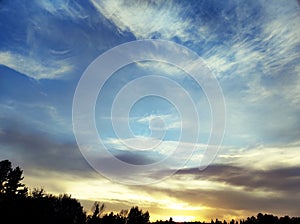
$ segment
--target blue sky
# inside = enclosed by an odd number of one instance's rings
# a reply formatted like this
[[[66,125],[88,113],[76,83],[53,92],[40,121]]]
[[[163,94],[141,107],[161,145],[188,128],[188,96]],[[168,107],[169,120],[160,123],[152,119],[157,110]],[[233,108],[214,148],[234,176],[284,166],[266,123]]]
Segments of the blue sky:
[[[107,203],[109,208],[117,211],[135,204],[149,210],[153,219],[174,216],[196,219],[226,218],[230,216],[241,217],[259,212],[271,212],[277,214],[300,215],[295,206],[300,201],[300,195],[294,186],[299,186],[300,115],[300,42],[299,37],[300,7],[298,1],[239,1],[235,0],[217,1],[124,1],[77,0],[35,1],[14,1],[2,0],[0,7],[0,159],[9,159],[24,169],[25,183],[32,187],[44,186],[47,191],[55,193],[68,192],[84,201],[88,207],[95,199]],[[184,169],[157,183],[144,186],[127,186],[98,175],[84,158],[77,144],[73,130],[72,111],[75,90],[86,69],[98,56],[121,44],[144,39],[167,40],[181,45],[197,53],[209,68],[221,87],[226,105],[226,127],[220,150],[214,161],[206,171],[196,172],[209,138],[212,125],[210,103],[202,89],[186,72],[175,66],[160,62],[147,61],[129,64],[112,74],[99,93],[95,107],[95,119],[97,128],[106,148],[119,159],[130,164],[145,165],[154,163],[174,154],[173,159],[167,167],[175,172],[180,168]],[[166,99],[155,96],[148,96],[137,101],[128,113],[123,114],[118,107],[113,119],[124,127],[129,122],[132,133],[126,129],[121,136],[117,136],[111,122],[111,108],[118,93],[125,86],[124,98],[145,91],[156,91],[176,98],[189,113],[190,105],[178,91],[172,91],[171,86],[148,81],[129,84],[133,80],[154,75],[158,75],[176,83],[189,94],[199,115],[198,122],[193,116],[183,121],[176,107]],[[199,140],[195,142],[187,138],[181,142],[179,153],[173,153],[180,139],[182,127],[188,136],[192,136],[199,127]],[[139,181],[154,180],[164,175],[165,170],[158,169],[153,173],[140,173]],[[112,168],[111,175],[131,176]],[[178,167],[176,162],[190,159],[184,167]],[[151,146],[160,138],[160,146],[148,149],[147,144]],[[193,146],[198,150],[191,158],[188,152]],[[100,152],[98,159],[100,163],[106,159]],[[138,148],[133,149],[128,146],[133,145]]]

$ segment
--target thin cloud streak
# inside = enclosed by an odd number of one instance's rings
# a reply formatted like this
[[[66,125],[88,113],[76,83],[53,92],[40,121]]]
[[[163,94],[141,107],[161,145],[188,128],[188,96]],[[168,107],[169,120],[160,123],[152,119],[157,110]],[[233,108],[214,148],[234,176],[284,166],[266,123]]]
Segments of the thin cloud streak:
[[[47,62],[46,64],[33,58],[23,55],[10,52],[0,52],[0,58],[1,64],[13,69],[19,72],[37,80],[42,79],[58,79],[62,77],[63,75],[72,71],[73,67],[72,65],[68,63],[64,63],[63,61],[54,61],[51,63]]]

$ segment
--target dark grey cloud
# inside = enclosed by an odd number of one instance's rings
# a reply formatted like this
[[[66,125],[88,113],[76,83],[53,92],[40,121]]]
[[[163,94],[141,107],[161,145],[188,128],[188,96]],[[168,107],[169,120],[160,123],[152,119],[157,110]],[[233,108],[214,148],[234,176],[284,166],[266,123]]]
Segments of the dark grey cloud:
[[[226,183],[230,185],[235,186],[243,187],[248,190],[254,190],[260,188],[266,190],[284,192],[293,192],[297,193],[300,185],[300,167],[288,167],[278,168],[266,170],[255,170],[250,168],[227,165],[210,165],[205,171],[201,171],[197,168],[181,170],[176,173],[180,176],[190,174],[196,179],[208,179],[208,180]]]
[[[0,135],[1,154],[7,158],[0,158],[3,159],[8,159],[15,162],[19,166],[25,170],[37,169],[41,171],[43,170],[51,172],[63,172],[82,176],[86,176],[88,172],[93,171],[92,170],[81,154],[75,142],[71,142],[67,143],[43,133],[35,131],[34,132],[30,132],[21,125],[16,124],[16,126],[2,129]]]
[[[75,175],[79,178],[104,178],[111,180],[117,181],[125,179],[135,179],[136,177],[129,171],[125,169],[120,169],[120,167],[115,165],[114,157],[108,158],[101,154],[101,150],[92,158],[96,162],[92,168],[88,162],[81,153],[79,148],[76,143],[75,139],[70,138],[66,139],[32,127],[26,122],[21,121],[13,117],[6,120],[0,119],[2,121],[2,127],[0,130],[0,160],[5,159],[9,159],[16,165],[21,167],[24,171],[24,176],[34,176],[39,178],[43,174],[52,172],[69,175]],[[154,162],[146,153],[117,150],[113,149],[112,153],[116,158],[126,163],[137,165],[141,165],[150,164]],[[140,172],[139,178],[147,177],[147,173]]]
[[[156,162],[158,161],[153,158],[156,157],[161,156],[160,154],[158,155],[153,156],[153,153],[145,152],[141,151],[137,151],[131,150],[133,151],[125,150],[110,149],[110,151],[115,157],[124,162],[135,165],[144,165],[151,164]]]

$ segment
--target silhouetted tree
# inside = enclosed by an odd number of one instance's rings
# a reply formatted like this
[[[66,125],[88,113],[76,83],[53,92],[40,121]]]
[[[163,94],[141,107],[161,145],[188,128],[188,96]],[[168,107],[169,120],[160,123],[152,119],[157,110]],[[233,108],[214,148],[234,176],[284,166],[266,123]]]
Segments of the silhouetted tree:
[[[35,199],[42,198],[46,196],[45,190],[43,188],[37,189],[39,188],[34,188],[32,192],[31,193],[31,197]]]
[[[115,214],[112,212],[109,214],[104,215],[102,219],[101,220],[101,224],[126,224],[126,217],[123,216],[119,214]]]
[[[87,219],[87,224],[99,224],[100,222],[100,217],[104,210],[105,205],[103,204],[100,206],[99,202],[95,202],[92,209],[93,210],[93,214],[88,216]]]
[[[123,208],[120,212],[119,216],[120,214],[120,218],[121,217],[125,219],[127,218],[128,210],[124,209]]]
[[[8,160],[0,161],[0,219],[0,223],[2,223],[1,220],[7,220],[8,223],[16,223],[22,220],[20,218],[27,206],[22,206],[25,204],[25,200],[27,196],[27,188],[20,182],[23,180],[22,173],[23,172],[19,167],[13,168],[11,162]]]
[[[150,216],[148,211],[147,210],[144,214],[142,210],[139,210],[138,206],[135,206],[130,209],[127,219],[127,224],[148,224]]]
[[[285,217],[280,217],[278,223],[280,224],[291,223],[291,220],[289,216],[283,216]]]
[[[55,198],[54,202],[56,202],[56,205],[54,206],[55,210],[55,217],[57,217],[57,221],[53,223],[72,224],[81,224],[85,223],[85,215],[83,211],[83,207],[81,205],[77,200],[66,194],[63,194],[58,197]]]
[[[247,217],[247,219],[242,223],[247,224],[252,224],[256,223],[256,218],[253,216],[249,217]]]
[[[172,217],[169,218],[169,223],[176,223],[174,222]]]
[[[22,223],[39,224],[86,224],[86,216],[80,203],[75,199],[68,195],[64,194],[56,196],[46,194],[43,189],[34,189],[30,195],[24,184],[20,183],[23,179],[22,175],[23,171],[18,167],[13,169],[10,161],[6,160],[0,161],[0,223],[18,224]]]
[[[102,219],[101,218],[101,223],[104,224],[115,224],[116,222],[116,214],[115,216],[113,212],[112,212],[108,215],[109,214],[104,215]]]
[[[4,160],[0,162],[0,194],[4,197],[13,197],[17,195],[18,196],[27,196],[27,193],[28,189],[21,182],[23,179],[23,175],[22,177],[23,171],[18,167],[14,168],[13,170],[11,162],[8,160]]]
[[[0,162],[0,193],[4,193],[4,186],[8,178],[8,174],[11,170],[11,162],[7,160],[4,160]]]
[[[217,219],[215,220],[215,224],[222,224],[222,222]]]
[[[276,216],[270,215],[268,214],[264,214],[264,215],[261,213],[260,212],[257,216],[257,223],[260,224],[270,224],[277,223],[278,221],[278,217]]]
[[[293,217],[292,216],[291,221],[290,223],[295,224],[300,224],[300,217]]]

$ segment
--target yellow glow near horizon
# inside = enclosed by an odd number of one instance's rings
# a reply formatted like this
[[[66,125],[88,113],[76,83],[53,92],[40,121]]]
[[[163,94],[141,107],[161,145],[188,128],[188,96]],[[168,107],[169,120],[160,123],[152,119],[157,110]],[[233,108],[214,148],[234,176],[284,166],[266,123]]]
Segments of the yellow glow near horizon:
[[[174,220],[172,221],[179,222],[187,222],[194,221],[198,220],[197,221],[201,220],[194,216],[190,215],[180,215],[182,216],[178,215],[173,216],[159,215],[152,215],[154,216],[150,216],[150,221],[153,222],[154,222],[158,220],[167,221],[171,218]]]
[[[173,221],[178,222],[187,222],[195,220],[195,216],[173,216],[172,219],[173,217]]]

